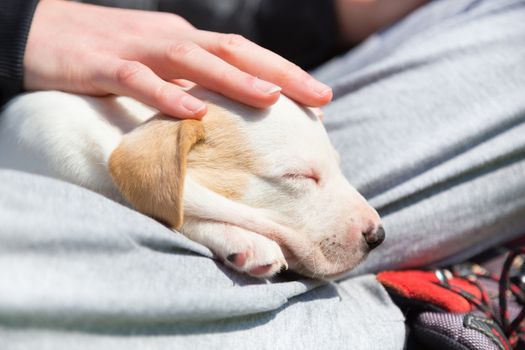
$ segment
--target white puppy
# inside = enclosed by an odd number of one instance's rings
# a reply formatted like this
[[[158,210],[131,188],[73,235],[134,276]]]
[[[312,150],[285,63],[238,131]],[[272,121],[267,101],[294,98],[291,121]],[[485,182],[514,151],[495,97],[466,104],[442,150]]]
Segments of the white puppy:
[[[377,213],[343,176],[339,168],[337,155],[330,143],[323,125],[316,114],[283,96],[273,107],[263,110],[254,109],[195,87],[190,93],[209,102],[209,111],[202,121],[187,120],[181,121],[159,115],[153,110],[131,99],[123,97],[94,98],[58,92],[40,92],[21,95],[8,104],[0,117],[0,166],[47,175],[80,185],[127,204],[181,232],[191,239],[208,247],[230,267],[260,277],[268,277],[288,266],[299,273],[322,278],[338,275],[356,266],[370,250],[383,241],[384,233]]]

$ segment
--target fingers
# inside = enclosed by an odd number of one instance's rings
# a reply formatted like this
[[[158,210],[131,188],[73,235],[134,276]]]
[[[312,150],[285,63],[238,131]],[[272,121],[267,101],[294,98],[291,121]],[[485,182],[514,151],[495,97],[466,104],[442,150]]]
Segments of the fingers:
[[[103,66],[104,71],[100,88],[111,93],[129,96],[154,107],[165,113],[182,119],[202,117],[206,112],[206,105],[175,85],[188,86],[188,80],[233,99],[255,107],[264,108],[276,102],[282,90],[288,96],[305,105],[317,107],[328,103],[332,97],[332,92],[329,87],[317,81],[297,66],[277,55],[254,44],[243,37],[192,30],[190,40],[162,41],[140,45],[142,54],[131,55],[128,60],[119,60],[107,66]]]
[[[265,80],[272,82],[282,87],[284,93],[297,101],[309,106],[317,107],[327,104],[332,98],[332,90],[327,86],[316,80],[307,73],[297,66],[278,55],[255,44],[238,35],[224,34],[202,31],[194,31],[191,34],[194,41],[205,49],[241,70]]]
[[[188,94],[175,85],[167,82],[157,76],[151,69],[139,62],[122,60],[109,65],[103,74],[100,83],[101,87],[107,91],[114,94],[129,96],[156,108],[162,112],[175,117],[183,119],[193,118],[198,119],[205,115],[207,108],[206,104],[194,97]]]
[[[205,50],[198,45],[189,41],[183,41],[170,44],[160,43],[158,47],[153,50],[165,50],[165,63],[157,70],[164,79],[183,78],[191,81],[211,90],[216,91],[226,96],[249,105],[260,108],[267,107],[276,102],[279,97],[280,91],[280,87],[257,78],[249,74],[244,72]]]

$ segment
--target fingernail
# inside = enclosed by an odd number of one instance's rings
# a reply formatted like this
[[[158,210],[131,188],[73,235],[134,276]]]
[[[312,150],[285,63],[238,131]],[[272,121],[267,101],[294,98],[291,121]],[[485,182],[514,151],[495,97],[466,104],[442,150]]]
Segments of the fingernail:
[[[197,99],[190,96],[184,96],[182,100],[182,106],[189,111],[193,113],[197,113],[204,109],[206,107],[205,104]]]
[[[271,83],[255,78],[253,85],[253,87],[257,90],[262,92],[266,94],[273,94],[282,91],[280,87]]]
[[[313,81],[310,84],[310,86],[315,93],[322,97],[323,97],[330,94],[332,90],[329,86],[326,85],[315,80],[311,80]]]

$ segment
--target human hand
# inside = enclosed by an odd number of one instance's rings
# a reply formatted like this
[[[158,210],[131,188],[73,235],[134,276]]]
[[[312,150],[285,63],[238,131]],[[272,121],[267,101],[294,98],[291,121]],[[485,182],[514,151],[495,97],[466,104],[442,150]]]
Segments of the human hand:
[[[279,56],[237,35],[216,33],[198,30],[182,18],[172,14],[109,8],[58,0],[41,0],[36,10],[29,35],[24,61],[24,88],[29,90],[54,89],[83,94],[98,95],[116,94],[130,96],[177,118],[201,118],[206,112],[206,105],[173,84],[178,79],[186,79],[231,98],[255,107],[266,107],[276,102],[281,91],[288,96],[306,105],[317,107],[328,103],[332,97],[331,89],[313,78],[298,67]]]

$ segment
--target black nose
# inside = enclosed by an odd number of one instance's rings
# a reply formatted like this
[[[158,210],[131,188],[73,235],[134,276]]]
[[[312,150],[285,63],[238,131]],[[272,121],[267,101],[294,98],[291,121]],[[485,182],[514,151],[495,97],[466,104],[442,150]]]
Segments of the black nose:
[[[385,232],[382,226],[380,226],[376,229],[371,229],[363,233],[365,240],[368,245],[369,249],[373,249],[380,245],[384,240],[385,238]]]

